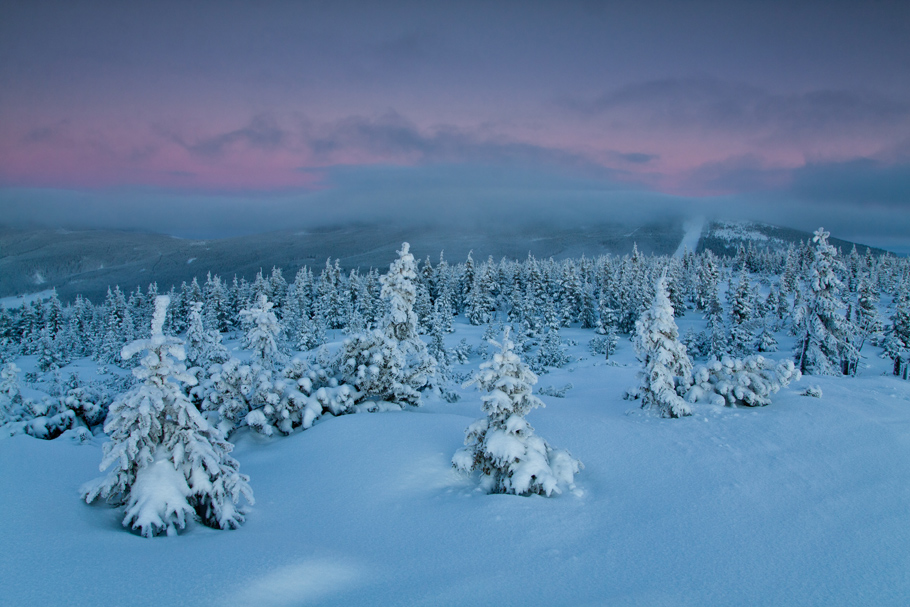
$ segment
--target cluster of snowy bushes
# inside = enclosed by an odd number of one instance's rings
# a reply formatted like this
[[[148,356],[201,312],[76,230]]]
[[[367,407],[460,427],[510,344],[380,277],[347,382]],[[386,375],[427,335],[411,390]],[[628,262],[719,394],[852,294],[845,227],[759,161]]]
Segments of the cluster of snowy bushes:
[[[43,439],[54,439],[69,431],[75,439],[84,440],[102,425],[114,396],[128,387],[129,383],[116,375],[105,381],[81,382],[76,374],[72,374],[65,380],[55,373],[48,393],[32,390],[30,395],[24,393],[19,381],[20,369],[11,361],[0,368],[0,421],[3,433],[10,435],[22,433]]]
[[[690,403],[707,403],[716,405],[739,406],[765,406],[771,403],[770,397],[791,382],[800,379],[801,375],[790,359],[775,362],[758,355],[754,355],[741,359],[725,358],[721,361],[713,360],[707,364],[696,367],[692,376],[692,384],[686,393],[685,398]]]

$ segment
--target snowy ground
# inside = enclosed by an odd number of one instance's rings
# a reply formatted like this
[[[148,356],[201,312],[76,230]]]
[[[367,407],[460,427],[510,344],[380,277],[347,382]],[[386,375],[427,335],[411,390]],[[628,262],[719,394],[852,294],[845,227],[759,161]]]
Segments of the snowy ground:
[[[242,471],[250,475],[257,502],[241,530],[219,532],[196,524],[177,538],[144,539],[121,528],[122,511],[79,502],[78,486],[100,474],[101,439],[84,445],[19,436],[0,441],[0,603],[7,605],[256,605],[908,605],[910,591],[910,383],[885,375],[889,362],[871,356],[857,378],[806,377],[777,394],[771,406],[756,410],[696,406],[693,417],[677,420],[659,419],[621,397],[635,382],[636,366],[628,339],[621,340],[614,367],[586,352],[591,331],[563,330],[563,337],[580,343],[569,352],[581,359],[543,376],[536,387],[574,385],[565,398],[543,397],[548,406],[527,416],[537,433],[584,462],[575,491],[552,498],[485,495],[450,468],[450,456],[461,446],[465,427],[481,414],[479,395],[469,387],[455,405],[433,398],[420,410],[332,418],[286,438],[264,439],[242,430],[233,436]],[[464,337],[475,346],[483,329],[458,324],[451,344]],[[822,399],[800,395],[809,384],[822,386]],[[782,358],[789,344],[781,338]]]

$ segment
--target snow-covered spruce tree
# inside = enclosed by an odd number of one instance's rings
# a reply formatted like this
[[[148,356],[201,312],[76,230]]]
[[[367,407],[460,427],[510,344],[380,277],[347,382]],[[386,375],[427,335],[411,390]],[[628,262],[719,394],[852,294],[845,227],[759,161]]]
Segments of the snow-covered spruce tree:
[[[754,337],[751,325],[753,314],[750,284],[747,271],[744,265],[741,271],[739,281],[733,294],[730,307],[730,341],[729,348],[732,353],[740,356],[749,353],[753,345]]]
[[[444,340],[446,319],[445,315],[449,314],[442,301],[437,298],[430,324],[430,343],[427,350],[437,363],[436,372],[437,384],[444,398],[449,402],[456,402],[459,398],[458,394],[452,390],[450,385],[452,378],[451,364],[453,357],[446,348]]]
[[[685,346],[678,340],[678,328],[675,322],[673,309],[668,297],[664,283],[665,279],[661,276],[655,287],[655,295],[650,308],[644,312],[636,323],[633,346],[639,360],[644,368],[639,374],[640,382],[637,395],[641,398],[643,408],[656,407],[662,417],[676,418],[692,414],[690,408],[677,392],[677,386],[688,386],[691,380],[692,363],[687,354]]]
[[[326,330],[327,324],[324,318],[318,315],[314,318],[310,318],[308,315],[304,314],[300,321],[298,330],[293,342],[298,350],[306,351],[317,348],[326,343]]]
[[[332,265],[330,257],[326,262],[326,266],[319,277],[316,287],[316,297],[314,314],[322,317],[326,321],[328,329],[343,329],[342,316],[344,310],[343,299],[341,292],[342,286],[342,279],[340,265],[337,260]]]
[[[884,328],[877,309],[879,298],[870,281],[864,277],[859,279],[858,291],[855,312],[855,322],[858,332],[859,343],[856,349],[860,352],[866,340],[870,340],[873,345],[877,344]]]
[[[854,325],[841,311],[845,307],[840,297],[841,283],[834,271],[840,267],[835,248],[826,241],[830,234],[820,227],[815,233],[813,241],[817,244],[808,278],[808,291],[803,302],[794,313],[794,332],[797,338],[794,353],[794,359],[801,373],[808,374],[835,375],[848,373],[858,356],[853,341]]]
[[[89,503],[100,498],[114,504],[127,506],[123,523],[147,538],[165,532],[170,536],[185,527],[188,518],[198,517],[204,524],[221,529],[237,528],[244,519],[242,507],[238,506],[241,497],[253,504],[253,496],[246,476],[239,473],[239,465],[229,454],[233,447],[191,404],[180,386],[181,382],[195,382],[180,362],[185,356],[181,340],[162,334],[169,297],[158,296],[153,317],[151,338],[136,341],[123,348],[122,357],[129,358],[141,351],[147,352],[133,374],[142,382],[120,397],[111,405],[104,429],[112,438],[104,447],[101,470],[114,466],[107,476],[85,485],[82,490],[83,498]]]
[[[769,326],[767,320],[763,320],[762,325],[762,329],[756,339],[755,348],[759,353],[774,352],[778,350],[778,343]]]
[[[693,373],[693,383],[686,395],[686,400],[692,403],[706,403],[731,406],[765,406],[771,403],[770,396],[788,385],[792,381],[799,380],[801,375],[790,358],[776,363],[759,355],[754,355],[741,359],[733,359],[726,356],[721,362],[715,359],[697,367]]]
[[[287,358],[279,349],[277,339],[281,332],[281,328],[275,315],[272,311],[273,305],[263,293],[258,299],[257,304],[240,312],[241,317],[245,319],[249,327],[244,338],[244,347],[252,351],[251,360],[254,364],[258,364],[266,369],[271,369],[285,362]]]
[[[18,376],[22,370],[13,363],[9,362],[4,365],[0,371],[0,425],[13,421],[18,419],[16,412],[23,402]]]
[[[566,451],[553,449],[545,440],[535,435],[524,417],[532,409],[543,405],[542,401],[531,393],[537,377],[519,358],[506,328],[501,344],[493,342],[500,350],[491,360],[483,363],[472,382],[488,393],[482,397],[482,409],[488,415],[471,424],[466,430],[465,447],[457,451],[452,460],[454,468],[467,473],[479,471],[481,475],[481,488],[490,493],[504,493],[522,495],[560,493],[563,486],[573,488],[574,475],[584,466]]]
[[[399,258],[392,263],[388,273],[381,277],[381,297],[388,302],[388,309],[385,316],[381,322],[381,329],[387,337],[403,342],[419,341],[418,332],[418,319],[414,309],[416,298],[416,291],[417,267],[413,256],[409,251],[409,245],[406,241],[399,252]]]
[[[702,256],[700,263],[697,269],[696,288],[696,296],[695,294],[696,305],[699,310],[707,310],[717,296],[718,291],[719,271],[716,257],[711,250],[706,250]]]
[[[105,364],[115,363],[122,364],[118,359],[118,354],[124,345],[128,344],[133,338],[133,323],[124,297],[118,286],[112,291],[108,289],[106,300],[101,311],[104,316],[103,325],[100,333],[101,339],[97,355],[98,362]]]
[[[220,333],[229,331],[232,327],[231,317],[232,313],[224,284],[219,276],[208,274],[204,289],[205,304],[203,312],[204,325],[207,329],[216,331]]]
[[[702,333],[698,333],[690,326],[681,339],[681,341],[686,348],[687,353],[691,358],[704,355],[703,348],[705,345],[704,341],[706,336]]]
[[[498,328],[493,322],[489,322],[486,326],[481,338],[481,343],[477,346],[476,351],[482,358],[487,359],[489,358],[489,350],[488,343],[492,340],[502,331],[502,328]]]
[[[389,272],[381,278],[381,297],[387,304],[386,313],[380,323],[380,329],[347,338],[339,355],[338,367],[344,382],[354,386],[363,399],[376,398],[392,402],[420,405],[420,392],[434,385],[437,364],[418,335],[417,317],[413,308],[416,297],[416,263],[407,243],[403,243],[398,259],[391,264]]]
[[[540,341],[540,345],[536,356],[533,360],[533,367],[535,372],[539,374],[547,373],[548,367],[560,368],[566,365],[570,360],[560,336],[559,327],[549,326]]]
[[[894,313],[891,317],[892,323],[884,339],[884,353],[894,361],[893,374],[900,377],[907,379],[910,374],[910,292],[905,292],[897,300]]]
[[[202,302],[192,302],[189,307],[189,317],[187,323],[187,329],[185,349],[187,366],[198,367],[206,371],[211,364],[219,364],[227,361],[230,357],[226,348],[222,345],[220,332],[213,329],[205,329],[203,322]]]
[[[67,364],[66,348],[64,342],[66,337],[61,333],[54,335],[51,331],[50,326],[46,325],[39,333],[39,337],[38,341],[36,354],[38,355],[37,362],[38,370],[45,372],[61,368]]]
[[[199,391],[202,397],[201,408],[225,436],[229,436],[233,430],[243,425],[252,408],[268,402],[272,385],[271,371],[262,372],[261,367],[255,364],[255,369],[236,358],[231,357],[223,363],[213,365],[207,378],[205,378]]]

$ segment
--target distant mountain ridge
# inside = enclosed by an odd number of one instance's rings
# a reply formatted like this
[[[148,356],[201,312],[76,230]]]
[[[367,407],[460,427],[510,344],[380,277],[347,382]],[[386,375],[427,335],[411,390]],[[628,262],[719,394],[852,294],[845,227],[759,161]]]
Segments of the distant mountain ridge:
[[[696,251],[700,252],[708,249],[720,256],[734,256],[741,245],[746,248],[750,246],[759,250],[771,247],[786,247],[802,243],[814,235],[800,230],[756,222],[744,221],[724,221],[716,220],[707,223],[702,232]],[[888,254],[885,250],[829,236],[829,243],[847,253],[855,246],[860,254],[865,254],[868,248],[875,255]]]
[[[644,254],[672,255],[687,236],[693,240],[680,218],[631,227],[617,224],[598,224],[571,229],[545,226],[512,230],[384,227],[377,225],[352,225],[303,231],[294,230],[214,240],[185,240],[166,235],[121,231],[22,230],[0,227],[0,298],[56,289],[61,299],[69,302],[79,293],[95,302],[102,300],[109,286],[118,285],[126,292],[156,282],[161,290],[212,273],[230,281],[234,275],[251,280],[259,270],[268,271],[279,266],[290,281],[300,267],[308,266],[318,273],[328,258],[337,259],[345,270],[377,268],[385,270],[403,241],[410,242],[412,252],[421,260],[429,256],[435,266],[442,251],[450,263],[463,262],[471,250],[476,260],[505,258],[522,259],[528,256],[562,259],[572,257],[628,254],[635,245]],[[811,237],[810,233],[762,224],[711,222],[705,224],[696,250],[710,249],[719,254],[734,255],[739,244],[796,243]],[[831,239],[836,246],[851,248],[853,243]]]

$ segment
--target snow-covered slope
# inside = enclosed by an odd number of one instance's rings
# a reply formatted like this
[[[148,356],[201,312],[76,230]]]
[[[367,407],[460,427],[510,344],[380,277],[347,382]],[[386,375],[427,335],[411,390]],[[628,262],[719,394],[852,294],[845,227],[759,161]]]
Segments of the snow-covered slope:
[[[740,246],[760,250],[798,245],[812,239],[812,234],[804,231],[762,223],[749,221],[712,221],[705,224],[697,247],[693,249],[699,252],[708,249],[718,255],[735,255]],[[830,243],[846,253],[856,244],[859,254],[865,254],[867,247],[876,255],[885,254],[884,250],[836,238],[829,238]]]
[[[674,420],[657,418],[620,397],[635,381],[637,365],[625,338],[609,364],[586,353],[590,331],[565,329],[562,337],[580,342],[569,351],[578,361],[543,376],[536,387],[573,385],[564,398],[542,397],[547,406],[527,416],[538,434],[584,462],[575,491],[551,498],[485,495],[475,491],[475,481],[456,474],[449,463],[469,423],[481,415],[479,393],[461,388],[462,400],[453,405],[434,398],[418,410],[333,417],[287,438],[266,439],[241,431],[233,436],[242,472],[250,475],[257,503],[238,531],[217,531],[195,524],[179,537],[144,539],[121,528],[122,511],[79,502],[78,486],[99,475],[100,442],[77,445],[67,440],[43,441],[21,436],[0,441],[0,603],[7,605],[433,605],[907,605],[910,588],[910,383],[883,374],[888,362],[870,357],[857,378],[807,377],[776,394],[773,405],[756,410],[693,405],[695,416]],[[479,343],[482,328],[458,323],[449,340]],[[821,399],[800,395],[810,383],[822,387]],[[682,329],[699,321],[691,313],[681,320]],[[458,370],[477,369],[478,357]]]

